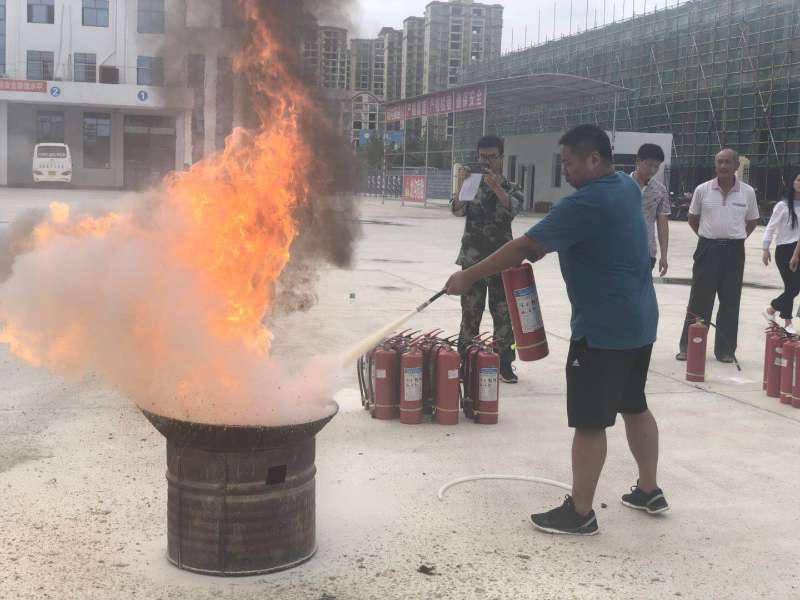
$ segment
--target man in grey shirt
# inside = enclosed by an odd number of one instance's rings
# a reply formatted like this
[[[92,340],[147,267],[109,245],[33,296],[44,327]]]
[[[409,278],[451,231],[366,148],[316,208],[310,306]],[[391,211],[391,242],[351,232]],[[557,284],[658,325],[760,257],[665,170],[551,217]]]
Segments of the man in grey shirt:
[[[669,232],[668,217],[671,213],[668,191],[662,182],[657,179],[656,175],[665,159],[664,151],[657,145],[648,143],[641,146],[637,152],[636,161],[636,169],[631,176],[637,183],[642,191],[642,207],[647,227],[651,262],[651,268],[654,268],[657,261],[659,245],[661,253],[659,264],[659,274],[662,278],[668,270],[668,250]],[[658,232],[658,247],[655,232],[657,226]]]

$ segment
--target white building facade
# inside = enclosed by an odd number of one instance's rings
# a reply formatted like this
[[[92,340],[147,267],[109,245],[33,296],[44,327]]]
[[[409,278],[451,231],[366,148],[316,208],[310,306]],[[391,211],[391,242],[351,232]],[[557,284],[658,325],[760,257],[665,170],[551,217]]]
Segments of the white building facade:
[[[217,151],[240,118],[244,90],[233,74],[231,62],[234,47],[228,3],[223,0],[0,0],[0,185],[32,185],[32,150],[37,142],[64,142],[71,148],[74,187],[140,188]]]

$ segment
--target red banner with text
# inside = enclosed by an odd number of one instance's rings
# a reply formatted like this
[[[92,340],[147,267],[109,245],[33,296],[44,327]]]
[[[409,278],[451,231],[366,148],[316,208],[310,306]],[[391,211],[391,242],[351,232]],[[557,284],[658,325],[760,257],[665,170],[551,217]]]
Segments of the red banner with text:
[[[386,104],[386,122],[396,122],[415,118],[445,115],[450,113],[484,109],[486,105],[485,91],[483,85],[436,93],[415,99]]]

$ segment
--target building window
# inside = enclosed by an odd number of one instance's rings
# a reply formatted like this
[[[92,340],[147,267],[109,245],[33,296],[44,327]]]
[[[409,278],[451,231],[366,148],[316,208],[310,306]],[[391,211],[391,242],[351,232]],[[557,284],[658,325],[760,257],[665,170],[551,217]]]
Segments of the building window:
[[[138,0],[138,20],[137,29],[138,33],[154,33],[159,34],[165,32],[165,15],[164,0]]]
[[[234,104],[233,99],[234,78],[232,64],[231,60],[227,57],[219,57],[217,63],[217,75],[216,96],[217,100],[216,109],[216,132],[215,147],[220,150],[224,148],[225,140],[231,133],[233,129]]]
[[[109,27],[109,0],[83,0],[82,17],[82,26]]]
[[[65,139],[64,120],[64,113],[57,111],[39,111],[37,114],[37,124],[36,128],[37,136],[37,143],[52,142],[64,143]]]
[[[0,74],[5,74],[6,70],[6,32],[5,34],[6,26],[6,5],[5,0],[0,0]]]
[[[54,0],[28,0],[27,5],[27,19],[29,23],[36,23],[53,24],[55,11]]]
[[[192,163],[196,162],[204,158],[205,127],[205,55],[193,55],[187,56],[187,75],[188,87],[193,90],[194,100],[194,106],[191,119],[192,143]]]
[[[163,86],[164,82],[164,76],[163,59],[158,57],[137,56],[137,85]]]
[[[107,113],[83,113],[83,160],[84,168],[91,169],[109,169],[111,165],[111,115]]]
[[[75,53],[74,64],[74,81],[79,82],[89,82],[96,83],[97,80],[96,75],[96,54],[88,53]]]
[[[27,53],[27,80],[52,80],[54,71],[54,53],[47,51],[39,51],[29,50]]]
[[[552,187],[557,188],[561,188],[562,170],[562,162],[560,153],[553,156],[552,183]]]

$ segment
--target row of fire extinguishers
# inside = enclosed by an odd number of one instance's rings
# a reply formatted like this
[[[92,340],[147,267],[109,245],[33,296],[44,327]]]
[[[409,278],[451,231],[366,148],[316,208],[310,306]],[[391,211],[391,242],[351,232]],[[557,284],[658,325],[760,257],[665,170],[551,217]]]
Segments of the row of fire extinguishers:
[[[420,424],[426,416],[442,426],[458,424],[460,410],[471,420],[479,424],[497,424],[499,417],[499,381],[500,359],[495,341],[486,335],[477,336],[466,348],[464,360],[455,348],[457,336],[443,337],[441,329],[425,333],[405,331],[389,337],[358,359],[357,372],[363,406],[378,420],[398,419],[405,424]],[[515,348],[521,361],[534,361],[546,357],[549,353],[537,290],[530,263],[503,271],[502,276],[516,342]]]
[[[766,330],[762,388],[769,397],[779,398],[781,403],[800,409],[800,337],[792,335],[773,322]],[[688,332],[686,380],[694,382],[701,382],[705,380],[705,362],[708,328],[702,320],[698,318],[689,327]]]
[[[800,338],[789,334],[782,328],[773,323],[766,330],[763,378],[763,388],[769,397],[779,398],[781,403],[800,408]]]

